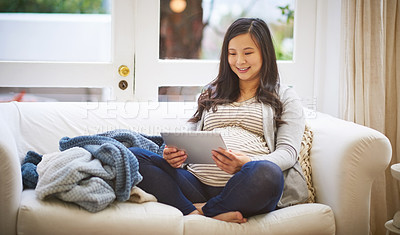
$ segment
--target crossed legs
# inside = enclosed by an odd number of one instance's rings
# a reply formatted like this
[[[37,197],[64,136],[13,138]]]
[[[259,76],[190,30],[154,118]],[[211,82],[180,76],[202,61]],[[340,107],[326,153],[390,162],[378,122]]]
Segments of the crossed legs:
[[[274,163],[267,161],[254,161],[246,163],[239,172],[234,175],[223,188],[214,187],[203,184],[193,175],[184,169],[171,167],[161,156],[143,149],[134,147],[130,149],[137,158],[139,162],[139,172],[143,175],[143,180],[137,185],[147,192],[152,194],[161,202],[178,208],[184,215],[193,214],[198,214],[229,222],[243,223],[247,221],[247,217],[272,211],[275,209],[283,190],[283,175],[281,169]]]

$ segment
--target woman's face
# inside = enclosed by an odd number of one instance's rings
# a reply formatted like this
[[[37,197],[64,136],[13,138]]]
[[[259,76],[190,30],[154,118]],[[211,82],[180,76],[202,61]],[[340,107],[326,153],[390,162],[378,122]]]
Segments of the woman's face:
[[[230,67],[234,73],[238,76],[241,82],[259,80],[260,76],[260,72],[262,65],[262,58],[261,51],[251,37],[249,33],[245,34],[239,35],[231,39],[228,45],[228,60]]]

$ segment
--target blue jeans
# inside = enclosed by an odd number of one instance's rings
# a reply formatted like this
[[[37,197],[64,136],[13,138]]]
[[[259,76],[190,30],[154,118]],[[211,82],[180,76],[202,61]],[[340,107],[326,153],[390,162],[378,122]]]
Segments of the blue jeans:
[[[245,164],[240,171],[235,174],[227,183],[224,187],[215,187],[204,184],[198,180],[195,176],[186,170],[181,168],[173,168],[160,156],[150,151],[135,147],[129,148],[139,161],[139,171],[142,175],[143,179],[137,186],[145,191],[154,195],[160,202],[176,207],[185,215],[189,214],[196,209],[193,203],[198,203],[207,202],[202,209],[205,216],[212,217],[222,213],[233,211],[239,211],[246,217],[269,212],[275,210],[277,204],[280,199],[283,189],[284,179],[281,169],[275,164],[269,161],[252,161]]]

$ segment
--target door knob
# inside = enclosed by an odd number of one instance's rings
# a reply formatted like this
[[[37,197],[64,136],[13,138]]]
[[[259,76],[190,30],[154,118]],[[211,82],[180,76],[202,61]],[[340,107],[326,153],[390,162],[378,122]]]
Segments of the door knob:
[[[121,65],[118,70],[118,72],[121,76],[125,77],[129,75],[130,71],[130,69],[125,65]]]

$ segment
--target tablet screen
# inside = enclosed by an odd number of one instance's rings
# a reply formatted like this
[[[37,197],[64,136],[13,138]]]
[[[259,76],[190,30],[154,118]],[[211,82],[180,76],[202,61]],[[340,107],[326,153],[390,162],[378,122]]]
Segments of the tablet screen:
[[[166,144],[171,147],[175,147],[180,150],[184,150],[187,154],[188,158],[187,157],[186,163],[206,164],[215,164],[211,156],[212,156],[211,151],[214,150],[218,150],[219,147],[226,149],[226,146],[224,142],[220,133],[209,131],[189,131],[185,132],[161,132],[161,136],[162,136]]]

